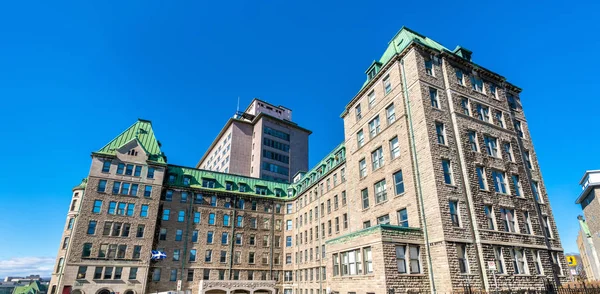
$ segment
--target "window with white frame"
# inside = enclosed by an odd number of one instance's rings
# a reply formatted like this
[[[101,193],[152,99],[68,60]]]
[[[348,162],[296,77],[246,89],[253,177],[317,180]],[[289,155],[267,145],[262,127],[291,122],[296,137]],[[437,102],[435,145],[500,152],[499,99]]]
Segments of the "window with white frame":
[[[519,137],[524,138],[524,134],[521,122],[519,121],[515,121],[515,130],[517,133]]]
[[[362,129],[357,132],[357,142],[358,148],[362,147],[364,144],[364,134]]]
[[[380,203],[387,200],[386,183],[385,179],[384,179],[380,181],[376,183],[375,183],[374,187],[375,191],[376,203]]]
[[[544,202],[540,194],[540,192],[539,183],[536,181],[532,181],[531,184],[532,188],[532,192],[535,200],[539,203],[544,203]]]
[[[507,155],[507,159],[512,162],[514,161],[514,157],[512,149],[511,144],[510,142],[506,142],[502,145],[504,146],[504,150]]]
[[[503,128],[505,127],[504,118],[503,112],[499,110],[498,109],[495,113],[495,117],[496,123],[497,125]]]
[[[544,229],[548,238],[553,238],[553,236],[551,228],[550,221],[548,217],[548,216],[545,215],[543,216],[542,217]]]
[[[397,211],[398,221],[398,226],[403,227],[408,227],[408,216],[407,209],[405,208]]]
[[[377,219],[377,224],[390,224],[390,219],[389,214],[384,214],[386,215],[379,216]]]
[[[433,61],[431,57],[426,57],[424,58],[425,70],[427,75],[434,76]]]
[[[552,261],[555,267],[558,268],[558,275],[561,276],[563,275],[562,265],[559,258],[558,252],[551,252]]]
[[[517,230],[518,228],[514,211],[514,209],[505,208],[501,208],[500,210],[501,214],[501,218],[503,222],[504,226],[504,230],[507,232],[511,232],[513,233],[518,232]]]
[[[450,200],[449,203],[449,208],[450,216],[453,226],[458,227],[460,227],[460,221],[459,212],[458,201],[454,200]]]
[[[478,152],[479,150],[477,139],[477,134],[476,132],[471,130],[472,131],[468,131],[468,137],[470,148],[473,151]]]
[[[399,144],[398,137],[396,136],[389,141],[390,153],[391,159],[394,159],[400,156],[400,149]]]
[[[544,275],[544,272],[542,263],[539,250],[532,250],[532,255],[533,257],[536,270],[536,274],[540,275]]]
[[[472,89],[478,92],[484,92],[483,86],[483,82],[481,78],[477,77],[474,75],[471,76],[471,81]]]
[[[389,125],[396,121],[395,110],[393,103],[386,108],[386,114],[388,126]]]
[[[529,274],[529,271],[524,250],[525,249],[521,249],[513,248],[511,252],[513,259],[514,273],[517,274]]]
[[[466,98],[461,98],[461,105],[462,113],[465,115],[470,116],[471,114],[470,104],[468,99]]]
[[[477,118],[480,120],[487,122],[489,122],[489,107],[479,104],[477,106]]]
[[[496,267],[496,272],[500,274],[506,273],[505,272],[505,266],[503,254],[503,248],[501,247],[493,247],[494,252],[494,256]]]
[[[360,178],[364,178],[367,174],[367,169],[366,160],[364,158],[359,161],[359,174]]]
[[[514,174],[510,177],[512,178],[513,185],[515,188],[515,193],[517,197],[524,197],[524,195],[521,183],[518,175]]]
[[[405,192],[405,188],[404,187],[402,170],[400,170],[393,174],[394,182],[395,194],[398,195],[399,195]]]
[[[447,184],[452,185],[453,183],[452,169],[451,165],[450,160],[444,159],[442,161],[442,166],[444,179],[444,183]]]
[[[362,206],[363,209],[369,208],[369,202],[368,189],[363,189],[362,191],[361,189]]]
[[[383,83],[385,94],[387,94],[391,91],[392,87],[389,74],[383,78]]]
[[[487,225],[487,229],[491,230],[495,230],[495,219],[493,210],[492,206],[488,205],[484,206],[484,212],[486,216]]]
[[[532,234],[533,230],[532,231],[532,226],[531,222],[530,213],[527,211],[523,211],[523,216],[525,227],[525,233],[528,234]]]
[[[420,246],[414,245],[396,245],[396,260],[397,264],[398,272],[402,274],[417,274],[421,273],[420,254]]]
[[[488,155],[495,157],[499,157],[497,141],[498,141],[497,138],[485,135],[484,136],[484,142],[486,149]]]
[[[357,105],[355,108],[355,112],[356,120],[358,120],[362,118],[361,106],[362,105],[358,104]]]
[[[376,116],[374,119],[369,122],[369,126],[370,138],[372,138],[376,136],[376,135],[380,133],[380,123],[379,116]]]
[[[440,108],[439,104],[438,93],[437,89],[429,87],[429,91],[431,106],[435,108]]]
[[[372,161],[372,166],[373,170],[376,170],[384,165],[384,162],[383,151],[382,147],[380,147],[371,153]]]
[[[436,122],[435,124],[436,130],[437,140],[438,144],[446,145],[446,139],[445,128],[444,124],[440,122]]]
[[[376,96],[374,91],[371,91],[368,95],[368,99],[369,109],[373,107],[375,103]]]
[[[477,173],[479,189],[482,190],[486,190],[488,189],[487,185],[487,181],[484,167],[482,166],[476,166],[476,173]]]
[[[510,194],[508,188],[508,186],[506,180],[506,176],[505,172],[500,171],[496,170],[492,170],[492,176],[494,184],[494,188],[496,192],[504,194]]]
[[[460,85],[464,85],[464,75],[462,70],[458,69],[456,69],[456,73],[457,83]]]
[[[466,245],[464,244],[457,244],[456,247],[457,253],[457,257],[459,265],[460,273],[469,273],[469,265],[467,252]]]

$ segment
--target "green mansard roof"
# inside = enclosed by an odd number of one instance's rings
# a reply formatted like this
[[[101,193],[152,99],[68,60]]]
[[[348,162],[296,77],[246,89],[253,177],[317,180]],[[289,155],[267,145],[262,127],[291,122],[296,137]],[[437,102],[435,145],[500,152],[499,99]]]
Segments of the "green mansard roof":
[[[141,146],[148,155],[148,160],[157,162],[158,163],[166,163],[166,158],[160,149],[160,144],[156,138],[153,131],[151,121],[140,119],[135,123],[95,153],[99,154],[112,155],[116,155],[116,150],[133,140],[137,140]]]

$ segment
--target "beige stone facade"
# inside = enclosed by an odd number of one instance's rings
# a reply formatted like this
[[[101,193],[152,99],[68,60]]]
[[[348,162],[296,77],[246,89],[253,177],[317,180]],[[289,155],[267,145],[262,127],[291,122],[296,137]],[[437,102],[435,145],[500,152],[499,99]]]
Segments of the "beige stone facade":
[[[259,114],[249,123],[236,120],[228,122],[207,154],[231,142],[228,173],[206,171],[210,155],[205,155],[196,169],[165,164],[159,165],[128,154],[143,140],[125,144],[112,154],[94,153],[81,208],[75,224],[69,249],[59,251],[59,256],[66,256],[65,270],[57,271],[51,283],[57,293],[69,290],[96,294],[103,289],[126,293],[149,293],[181,290],[190,293],[239,293],[282,292],[286,294],[376,294],[422,292],[446,293],[467,288],[493,290],[495,286],[489,264],[494,263],[498,289],[537,288],[564,282],[566,266],[560,241],[519,98],[520,89],[508,83],[506,79],[471,62],[469,51],[461,48],[452,51],[404,27],[393,40],[381,59],[369,68],[367,81],[343,111],[345,141],[307,172],[308,132],[298,129],[286,120]],[[94,200],[125,201],[118,193],[98,194],[98,181],[103,179],[109,182],[124,181],[156,186],[149,197],[126,198],[137,207],[149,205],[148,218],[140,219],[138,209],[131,218],[93,212]],[[260,168],[266,160],[261,156],[265,150],[277,152],[265,139],[284,144],[277,135],[263,134],[266,127],[290,134],[289,170],[299,170],[292,185],[264,179],[272,174]],[[122,219],[136,225],[145,224],[145,237],[112,238],[102,235],[102,223]],[[102,174],[103,161],[109,159],[115,164],[123,163],[143,166],[140,177],[126,177],[109,172]],[[97,257],[97,246],[111,241],[127,245],[126,258]],[[89,279],[97,268],[109,264],[123,266],[123,278]],[[166,260],[150,261],[149,253],[153,248],[167,253]],[[84,265],[89,268],[85,279],[75,279],[72,273]],[[85,242],[93,243],[91,257],[81,258],[82,247]],[[130,267],[139,267],[136,280],[123,279]],[[128,259],[135,245],[142,246],[142,257]],[[87,230],[91,219],[98,220],[97,233],[89,234]],[[149,180],[143,171],[155,164],[155,179]],[[248,169],[250,177],[234,175],[237,168]],[[240,134],[244,139],[228,141],[229,134]],[[247,159],[234,159],[234,153]]]

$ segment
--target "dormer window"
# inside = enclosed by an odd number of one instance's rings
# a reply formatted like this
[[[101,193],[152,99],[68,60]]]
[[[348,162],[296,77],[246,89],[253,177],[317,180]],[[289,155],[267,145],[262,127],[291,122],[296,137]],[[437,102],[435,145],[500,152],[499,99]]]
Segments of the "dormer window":
[[[187,176],[184,176],[183,181],[183,185],[185,186],[189,186],[191,182],[191,178]]]
[[[138,152],[134,149],[130,149],[132,150],[129,150],[127,154],[133,156],[137,156],[138,154]]]
[[[230,191],[233,190],[233,183],[229,182],[226,182],[226,190]]]
[[[169,175],[168,183],[169,182],[171,184],[175,183],[176,177],[176,175],[171,175],[173,174]]]
[[[267,193],[267,188],[265,187],[260,186],[256,186],[255,189],[256,194],[262,195],[266,195]]]
[[[205,188],[215,188],[215,181],[210,179],[203,179],[202,182],[202,186]]]
[[[376,76],[376,68],[371,69],[368,73],[368,79],[371,80]]]
[[[247,185],[245,184],[239,184],[239,191],[242,192],[246,192],[247,190]]]

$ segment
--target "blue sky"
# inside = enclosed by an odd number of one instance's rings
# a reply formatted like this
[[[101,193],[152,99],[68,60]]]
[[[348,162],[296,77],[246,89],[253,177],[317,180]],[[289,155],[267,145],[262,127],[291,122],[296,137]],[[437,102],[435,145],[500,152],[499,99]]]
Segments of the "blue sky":
[[[243,107],[255,96],[293,109],[295,122],[313,131],[310,140],[310,164],[315,163],[343,140],[343,125],[339,115],[363,83],[366,69],[374,59],[380,57],[388,42],[403,25],[430,37],[450,48],[460,45],[473,51],[473,61],[504,76],[524,90],[521,96],[565,251],[576,251],[577,217],[581,209],[573,203],[580,190],[577,183],[585,170],[600,168],[596,147],[600,142],[595,132],[600,104],[595,86],[599,77],[597,4],[546,0],[543,5],[520,1],[468,1],[439,3],[415,1],[147,1],[8,1],[0,6],[0,130],[3,167],[0,171],[0,237],[0,277],[9,274],[49,273],[58,247],[72,188],[88,173],[91,152],[98,149],[139,118],[151,119],[171,163],[193,166],[235,109],[238,95]]]

